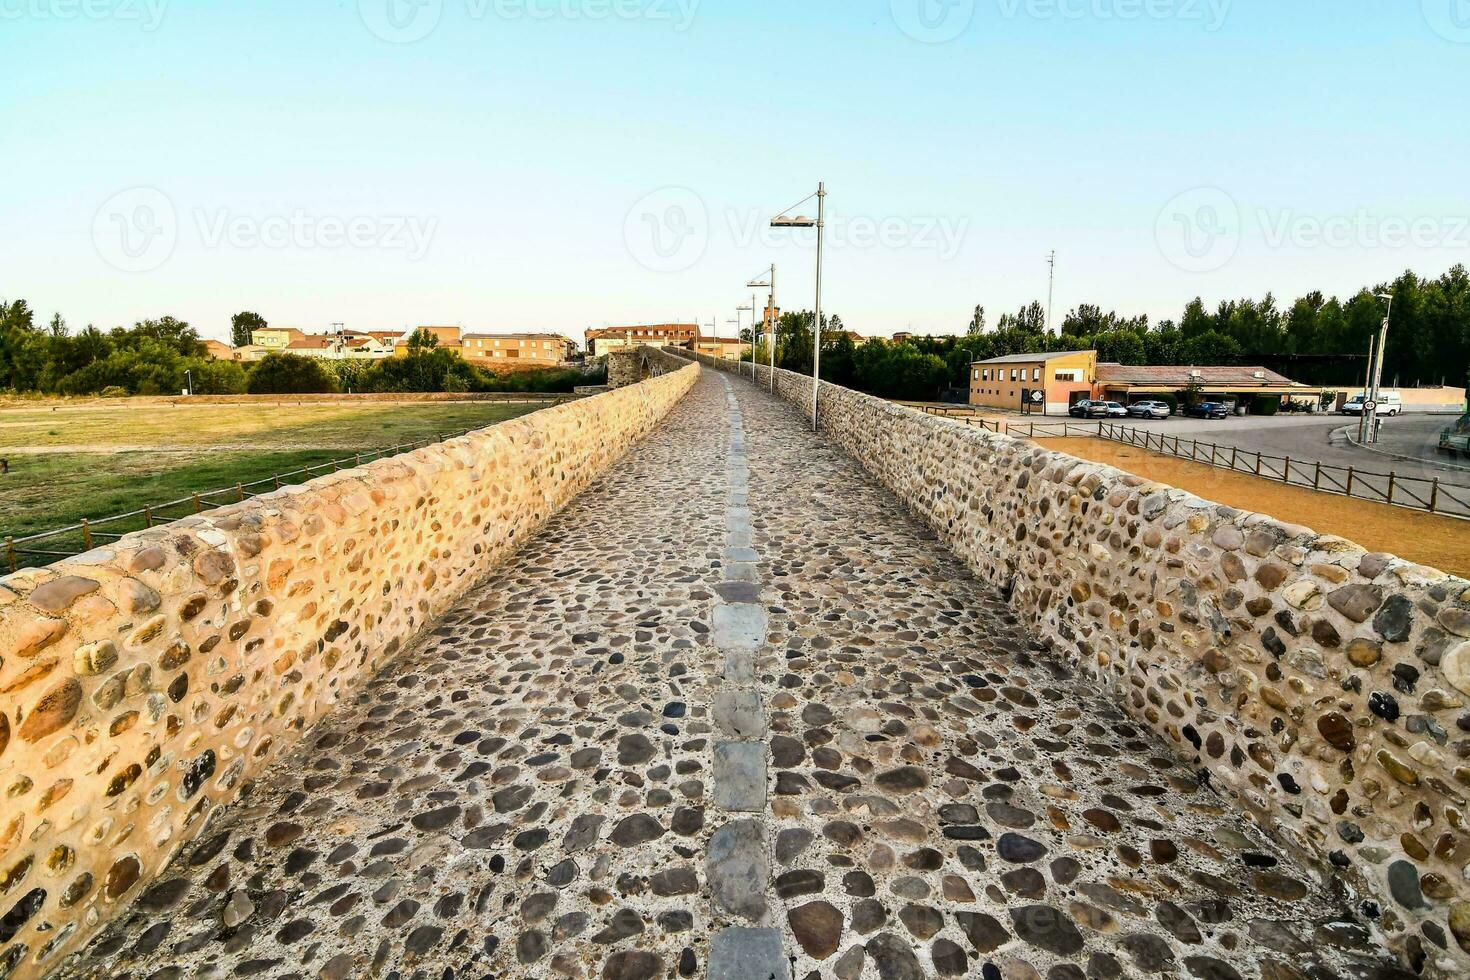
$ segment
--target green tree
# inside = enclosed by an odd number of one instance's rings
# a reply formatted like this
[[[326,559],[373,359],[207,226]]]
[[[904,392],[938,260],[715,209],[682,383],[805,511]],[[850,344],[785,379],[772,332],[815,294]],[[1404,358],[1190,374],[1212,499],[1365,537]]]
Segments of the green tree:
[[[967,336],[979,336],[985,332],[986,319],[984,306],[977,304],[967,329]]]
[[[414,330],[408,339],[407,345],[410,354],[436,349],[439,344],[438,336],[424,326]]]
[[[252,335],[254,331],[268,328],[267,321],[257,313],[245,311],[233,315],[231,319],[231,342],[233,347],[242,347],[252,344]]]
[[[246,389],[250,394],[330,393],[336,391],[335,382],[319,360],[281,352],[272,352],[260,361],[254,364],[249,373]]]

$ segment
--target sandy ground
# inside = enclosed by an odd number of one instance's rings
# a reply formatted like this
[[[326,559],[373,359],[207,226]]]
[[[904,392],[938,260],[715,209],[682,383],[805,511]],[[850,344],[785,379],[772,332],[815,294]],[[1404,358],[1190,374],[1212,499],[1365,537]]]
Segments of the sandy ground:
[[[1109,441],[1087,438],[1037,440],[1044,447],[1113,466],[1195,493],[1202,497],[1348,538],[1371,551],[1387,552],[1470,579],[1470,521],[1419,513],[1406,509],[1317,492],[1179,459]]]

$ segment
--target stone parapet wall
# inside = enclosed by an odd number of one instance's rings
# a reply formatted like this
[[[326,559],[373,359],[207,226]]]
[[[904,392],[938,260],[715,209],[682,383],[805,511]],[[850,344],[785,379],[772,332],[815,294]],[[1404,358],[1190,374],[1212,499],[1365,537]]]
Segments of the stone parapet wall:
[[[699,368],[689,366],[638,385],[545,410],[461,437],[136,534],[74,559],[0,578],[0,979],[42,977],[136,899],[167,862],[323,715],[392,657],[657,423],[694,384]]]
[[[1009,596],[1016,610],[1059,654],[1069,657],[1135,718],[1163,734],[1212,789],[1227,794],[1268,833],[1300,854],[1413,968],[1431,976],[1470,977],[1470,583],[1386,554],[1371,554],[1347,540],[1234,509],[1110,468],[824,383],[819,411],[821,428],[904,501],[983,579]],[[776,392],[808,413],[812,379],[778,370]],[[734,373],[736,365],[701,356],[702,364]],[[769,384],[769,368],[760,368],[757,383]]]

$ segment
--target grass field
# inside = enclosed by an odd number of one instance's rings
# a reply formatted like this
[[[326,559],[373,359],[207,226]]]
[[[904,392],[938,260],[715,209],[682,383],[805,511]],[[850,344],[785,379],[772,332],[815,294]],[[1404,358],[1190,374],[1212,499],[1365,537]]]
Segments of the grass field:
[[[209,490],[267,478],[274,474],[455,431],[486,426],[536,410],[535,404],[461,403],[393,404],[268,405],[29,406],[0,409],[0,458],[9,459],[10,473],[0,476],[0,539],[24,535],[123,512]],[[176,508],[162,516],[179,517],[184,510]],[[28,556],[24,563],[39,564],[43,561]]]

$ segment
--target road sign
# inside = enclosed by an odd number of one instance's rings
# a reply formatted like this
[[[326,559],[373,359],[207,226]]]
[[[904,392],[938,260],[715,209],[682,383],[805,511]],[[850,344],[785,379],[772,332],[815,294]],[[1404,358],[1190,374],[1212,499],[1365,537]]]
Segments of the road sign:
[[[1044,390],[1036,389],[1029,392],[1030,402],[1039,404],[1044,401],[1045,394]]]
[[[1366,412],[1373,412],[1377,407],[1377,402],[1369,400],[1364,402],[1363,409]]]

